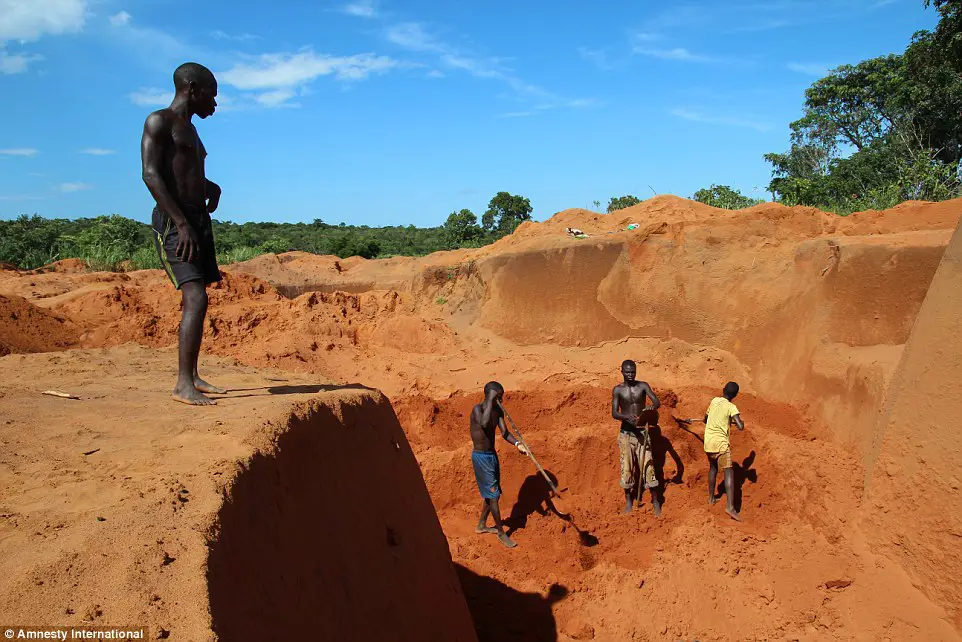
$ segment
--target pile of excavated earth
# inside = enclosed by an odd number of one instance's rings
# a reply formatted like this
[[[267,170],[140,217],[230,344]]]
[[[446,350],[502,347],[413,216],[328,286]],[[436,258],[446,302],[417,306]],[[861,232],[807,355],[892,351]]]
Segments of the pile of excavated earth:
[[[337,639],[480,640],[838,639],[849,640],[956,640],[962,637],[962,445],[955,422],[962,405],[962,232],[957,232],[962,202],[916,203],[846,217],[768,203],[735,213],[664,195],[608,215],[568,209],[484,248],[378,260],[284,253],[223,267],[224,280],[211,287],[201,366],[204,377],[230,390],[213,407],[195,408],[172,402],[180,300],[162,272],[88,273],[74,260],[30,272],[0,270],[0,623],[145,627],[151,639],[204,640]],[[481,503],[470,461],[468,414],[490,379],[506,386],[505,405],[562,496],[556,500],[530,460],[500,440],[504,513],[517,549],[474,531]],[[630,358],[663,401],[651,444],[665,500],[660,519],[648,502],[625,516],[611,394],[622,360]],[[674,418],[699,417],[729,379],[742,385],[737,404],[748,427],[731,438],[741,524],[706,502],[708,468],[697,426],[685,427]],[[53,389],[78,399],[41,394]]]

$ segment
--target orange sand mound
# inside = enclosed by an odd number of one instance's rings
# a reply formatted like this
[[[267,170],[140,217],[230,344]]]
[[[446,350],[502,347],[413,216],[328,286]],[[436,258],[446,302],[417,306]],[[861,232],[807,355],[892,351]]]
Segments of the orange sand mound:
[[[12,353],[46,352],[60,350],[76,345],[79,333],[75,324],[62,316],[37,307],[21,297],[0,294],[0,357]]]
[[[370,639],[476,640],[469,614],[443,536],[414,457],[388,401],[375,390],[329,386],[323,381],[205,360],[204,372],[231,390],[213,407],[198,410],[170,402],[167,383],[158,377],[172,355],[127,347],[101,351],[9,356],[0,361],[3,401],[0,461],[0,610],[7,625],[33,625],[145,627],[148,639],[203,640]],[[41,396],[38,390],[55,387],[80,395],[80,401]]]
[[[483,640],[572,639],[959,639],[959,574],[952,548],[958,454],[943,415],[950,412],[954,361],[930,370],[933,337],[949,347],[960,310],[951,293],[953,253],[945,251],[962,211],[962,202],[917,203],[844,217],[768,203],[733,213],[665,195],[609,215],[569,209],[542,223],[528,223],[490,247],[411,258],[343,260],[300,253],[268,255],[225,269],[225,280],[211,288],[204,352],[347,385],[362,383],[381,389],[391,400],[418,462],[445,535],[478,636]],[[74,329],[73,342],[41,348],[117,346],[132,342],[164,351],[151,361],[150,384],[160,391],[173,386],[180,298],[158,270],[101,275],[55,270],[40,274],[0,272],[0,294],[23,297],[33,316],[0,332],[0,338],[35,332],[36,319],[60,316]],[[506,403],[539,458],[559,483],[573,523],[558,518],[546,505],[546,488],[527,459],[502,445],[503,504],[521,546],[510,551],[473,531],[479,503],[471,468],[466,416],[485,382],[494,378],[507,386]],[[624,358],[636,359],[640,374],[677,407],[664,406],[657,417],[656,460],[666,485],[664,517],[652,517],[648,497],[638,513],[622,517],[610,392]],[[728,379],[742,384],[738,403],[750,428],[732,439],[745,522],[737,525],[706,502],[706,467],[699,438],[674,423],[670,415],[698,417]],[[285,532],[327,527],[308,516],[253,534],[270,514],[264,499],[280,482],[266,461],[246,492],[257,501],[235,511],[231,567],[269,547]],[[286,604],[291,584],[260,564],[261,585],[238,585],[228,602],[261,593]],[[218,607],[226,639],[268,617],[256,608]],[[898,382],[909,376],[939,402],[900,401]],[[42,512],[69,477],[51,481],[23,513]],[[60,378],[60,386],[97,380],[101,364]],[[338,506],[347,528],[368,518],[349,506]],[[331,446],[351,467],[364,469],[365,457]],[[893,520],[894,497],[920,506]],[[237,417],[220,406],[202,416]],[[586,239],[568,237],[565,227],[583,229]]]

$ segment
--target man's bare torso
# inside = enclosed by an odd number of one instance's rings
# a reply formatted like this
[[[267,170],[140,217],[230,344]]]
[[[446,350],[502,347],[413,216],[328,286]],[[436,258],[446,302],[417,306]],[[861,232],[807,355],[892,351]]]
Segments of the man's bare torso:
[[[184,207],[204,210],[207,197],[205,166],[206,150],[194,125],[184,120],[168,108],[155,112],[163,118],[171,137],[165,141],[164,150],[163,177],[167,186],[177,203]]]
[[[636,381],[631,385],[624,383],[618,384],[615,388],[615,394],[619,404],[620,412],[624,414],[638,416],[642,415],[646,404],[646,395],[644,382]],[[622,421],[621,430],[634,432],[639,429],[630,422]]]
[[[472,410],[470,417],[470,429],[474,450],[485,452],[491,452],[495,450],[495,430],[498,426],[502,413],[500,409],[496,406],[492,408],[488,424],[487,426],[483,426],[481,422],[483,411],[482,404],[476,404]]]

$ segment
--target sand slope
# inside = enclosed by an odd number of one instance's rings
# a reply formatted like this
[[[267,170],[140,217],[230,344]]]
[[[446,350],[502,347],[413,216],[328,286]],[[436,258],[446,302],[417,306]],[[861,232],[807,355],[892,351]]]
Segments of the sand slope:
[[[374,639],[474,640],[474,631],[444,538],[410,447],[385,397],[361,386],[335,387],[319,381],[213,361],[204,371],[233,391],[216,406],[199,411],[170,402],[166,377],[174,354],[127,347],[114,350],[5,357],[0,363],[3,398],[0,425],[0,610],[4,623],[148,627],[150,640],[166,634],[173,640]],[[80,402],[38,395],[49,387],[80,394]]]

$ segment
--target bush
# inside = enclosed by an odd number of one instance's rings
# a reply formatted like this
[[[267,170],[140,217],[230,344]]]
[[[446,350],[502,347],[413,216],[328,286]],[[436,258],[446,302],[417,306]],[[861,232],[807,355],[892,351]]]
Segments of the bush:
[[[618,210],[628,208],[641,202],[641,200],[631,195],[627,195],[620,197],[613,197],[611,198],[607,207],[607,212],[611,213]]]
[[[697,190],[691,199],[717,208],[733,210],[748,208],[761,203],[765,201],[757,199],[753,199],[746,196],[728,186],[713,184],[710,188]]]

